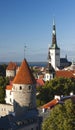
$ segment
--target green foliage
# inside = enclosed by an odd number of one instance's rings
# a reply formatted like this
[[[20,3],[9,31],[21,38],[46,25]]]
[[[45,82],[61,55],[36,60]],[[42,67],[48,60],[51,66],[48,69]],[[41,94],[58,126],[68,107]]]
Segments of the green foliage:
[[[0,86],[1,86],[5,88],[8,83],[9,85],[9,79],[6,77],[4,77],[0,76]]]
[[[75,79],[71,78],[73,79],[67,78],[54,78],[53,80],[49,81],[47,81],[43,87],[39,87],[38,86],[37,91],[39,94],[37,97],[38,100],[41,100],[39,101],[44,103],[43,104],[47,103],[48,102],[54,98],[54,95],[64,95],[65,96],[70,94],[70,92],[71,92],[75,93]],[[41,103],[38,105],[43,105]]]
[[[69,99],[62,105],[60,105],[60,104],[56,106],[51,110],[50,115],[43,123],[42,126],[42,130],[57,130],[55,129],[60,130],[75,130],[75,104],[71,101],[73,100]]]
[[[6,64],[2,64],[1,66],[0,64],[0,76],[5,76],[6,75],[6,71],[7,65]]]
[[[9,79],[6,77],[4,77],[0,76],[0,103],[5,103],[5,88],[8,83],[9,85]]]
[[[5,99],[4,101],[5,95],[5,89],[2,87],[0,87],[0,103],[5,103]]]

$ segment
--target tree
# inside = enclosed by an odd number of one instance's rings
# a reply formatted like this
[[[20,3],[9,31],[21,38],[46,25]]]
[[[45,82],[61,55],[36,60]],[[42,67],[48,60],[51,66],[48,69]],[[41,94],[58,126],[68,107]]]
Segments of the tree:
[[[5,89],[4,88],[0,86],[0,103],[5,103]]]
[[[2,64],[1,66],[0,64],[0,76],[5,76],[6,75],[6,71],[7,65],[6,64]]]
[[[9,79],[6,77],[4,77],[0,76],[0,103],[5,103],[5,88],[8,83],[9,85]]]
[[[47,130],[45,129],[50,130],[57,130],[55,129],[60,130],[75,130],[75,104],[71,101],[73,100],[69,99],[62,105],[60,104],[56,106],[52,109],[48,118],[43,122],[42,126],[42,130]]]
[[[37,99],[39,102],[38,106],[41,105],[45,104],[46,103],[54,97],[50,97],[52,96],[52,92],[53,92],[51,87],[49,87],[45,85],[46,86],[41,87],[43,86],[37,88],[37,92],[40,94],[37,95]]]
[[[46,82],[45,85],[40,88],[37,88],[37,90],[39,94],[37,97],[38,100],[40,100],[40,102],[43,102],[44,105],[46,103],[53,99],[55,95],[59,95],[59,96],[63,95],[66,96],[70,94],[70,92],[71,92],[75,93],[75,79],[71,78],[73,79],[67,78],[54,78],[53,80],[49,81]],[[40,105],[42,105],[41,103]]]

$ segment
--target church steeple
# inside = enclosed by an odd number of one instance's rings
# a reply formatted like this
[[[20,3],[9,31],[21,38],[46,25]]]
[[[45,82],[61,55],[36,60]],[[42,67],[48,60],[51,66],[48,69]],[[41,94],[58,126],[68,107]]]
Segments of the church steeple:
[[[51,63],[51,59],[50,50],[50,46],[48,49],[48,63]]]
[[[53,24],[52,37],[52,46],[50,47],[54,48],[58,48],[57,44],[56,33],[56,28],[54,18],[53,20]]]
[[[56,28],[54,20],[53,19],[53,24],[52,37],[52,43],[50,49],[51,63],[51,64],[55,70],[57,67],[60,67],[60,49],[57,44],[56,33]]]
[[[49,74],[54,73],[54,69],[52,65],[51,64],[51,56],[50,52],[50,48],[49,46],[48,53],[48,65],[47,72],[51,73]]]

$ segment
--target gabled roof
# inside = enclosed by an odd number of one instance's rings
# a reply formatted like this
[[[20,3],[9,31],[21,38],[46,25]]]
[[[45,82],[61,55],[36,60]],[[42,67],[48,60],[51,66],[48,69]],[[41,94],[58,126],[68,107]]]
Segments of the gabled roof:
[[[57,104],[58,104],[59,100],[58,99],[54,99],[52,100],[46,104],[41,107],[42,108],[46,109],[51,108]]]
[[[63,62],[67,62],[69,61],[65,58],[60,58],[60,62],[63,63]]]
[[[71,77],[75,78],[75,71],[67,70],[58,70],[60,71],[56,71],[56,77],[62,77],[69,78],[73,78]]]
[[[17,67],[16,63],[12,62],[11,61],[8,65],[6,70],[15,70]]]
[[[44,79],[38,79],[36,80],[37,86],[42,86],[46,83],[42,80]]]
[[[32,73],[26,60],[25,58],[22,63],[18,72],[13,81],[14,84],[32,84],[36,83],[36,81]]]
[[[7,85],[6,88],[6,90],[12,90],[12,85]]]

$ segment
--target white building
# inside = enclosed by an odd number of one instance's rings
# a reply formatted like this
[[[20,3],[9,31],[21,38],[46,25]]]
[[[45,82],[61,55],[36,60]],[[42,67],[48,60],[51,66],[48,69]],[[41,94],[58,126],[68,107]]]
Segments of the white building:
[[[10,62],[7,67],[6,70],[6,77],[12,78],[15,77],[17,69],[17,67],[16,63],[12,62]]]
[[[6,95],[5,100],[7,105],[8,104],[13,105],[13,96],[12,85],[10,84],[11,85],[7,85],[6,88]]]
[[[46,67],[46,70],[45,70],[44,81],[49,81],[52,80],[54,77],[55,76],[55,71],[52,65],[51,65],[51,56],[50,56],[50,50],[48,51],[48,66]],[[50,49],[50,48],[49,48]]]

